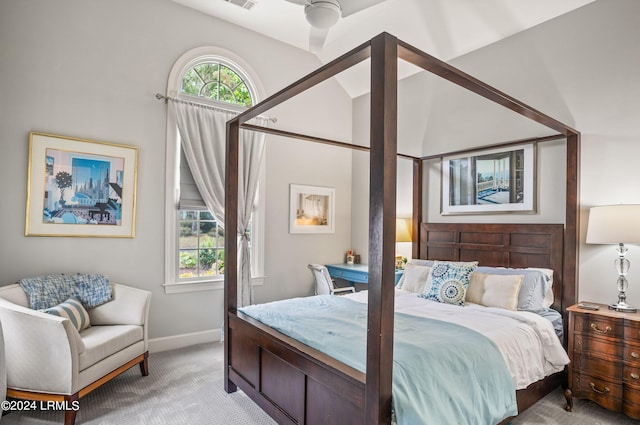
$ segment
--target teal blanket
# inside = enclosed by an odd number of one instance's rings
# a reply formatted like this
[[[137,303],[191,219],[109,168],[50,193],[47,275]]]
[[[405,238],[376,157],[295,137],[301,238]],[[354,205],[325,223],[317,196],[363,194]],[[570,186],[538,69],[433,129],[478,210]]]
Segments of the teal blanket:
[[[461,326],[437,320],[396,313],[394,323],[393,387],[392,394],[394,412],[398,425],[443,424],[495,425],[507,417],[517,415],[514,383],[500,352],[492,341],[477,332]],[[366,349],[367,305],[340,296],[316,296],[279,301],[240,308],[243,313],[275,329],[339,360],[366,373]]]

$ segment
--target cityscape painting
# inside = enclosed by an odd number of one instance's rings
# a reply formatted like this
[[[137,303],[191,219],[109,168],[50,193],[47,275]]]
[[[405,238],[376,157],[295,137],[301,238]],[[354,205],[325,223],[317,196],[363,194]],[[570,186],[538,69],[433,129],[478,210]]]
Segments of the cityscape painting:
[[[442,162],[442,214],[496,213],[501,212],[535,212],[535,144],[513,146],[444,158]]]
[[[31,132],[30,137],[29,181],[28,185],[26,235],[33,236],[134,237],[134,227],[137,156],[137,148],[134,147]]]

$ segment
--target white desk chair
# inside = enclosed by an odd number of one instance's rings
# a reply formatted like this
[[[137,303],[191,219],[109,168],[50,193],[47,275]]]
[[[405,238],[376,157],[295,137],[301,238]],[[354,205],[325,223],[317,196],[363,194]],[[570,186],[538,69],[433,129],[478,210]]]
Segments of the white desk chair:
[[[315,287],[315,295],[329,295],[341,294],[349,292],[354,293],[356,289],[352,286],[346,287],[336,287],[334,281],[331,277],[328,270],[325,266],[317,264],[309,264],[308,267],[311,271],[314,277],[316,286]]]

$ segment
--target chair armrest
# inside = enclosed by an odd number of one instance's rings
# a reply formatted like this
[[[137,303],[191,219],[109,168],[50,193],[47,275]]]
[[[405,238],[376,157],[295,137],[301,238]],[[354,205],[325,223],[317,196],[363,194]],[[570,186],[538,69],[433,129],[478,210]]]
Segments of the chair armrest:
[[[78,365],[79,352],[84,351],[84,345],[77,331],[68,319],[34,310],[14,304],[4,299],[0,299],[0,322],[4,333],[7,374],[7,387],[31,391],[70,394],[77,391]]]
[[[89,310],[91,325],[145,325],[147,322],[150,303],[151,292],[116,283],[112,283],[112,300]]]

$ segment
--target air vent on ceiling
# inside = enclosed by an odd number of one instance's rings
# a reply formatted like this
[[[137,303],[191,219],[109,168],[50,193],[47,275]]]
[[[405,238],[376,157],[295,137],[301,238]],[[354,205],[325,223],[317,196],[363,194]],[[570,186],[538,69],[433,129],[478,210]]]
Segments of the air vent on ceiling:
[[[248,10],[252,9],[257,3],[257,1],[253,0],[224,0],[230,3],[241,7]]]

